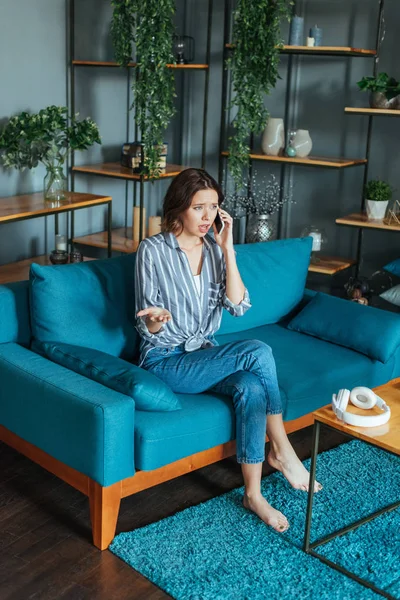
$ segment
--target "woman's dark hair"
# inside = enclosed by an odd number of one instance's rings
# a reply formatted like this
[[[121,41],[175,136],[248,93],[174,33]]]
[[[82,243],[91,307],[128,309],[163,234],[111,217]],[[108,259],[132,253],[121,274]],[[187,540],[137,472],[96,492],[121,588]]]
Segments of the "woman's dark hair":
[[[195,168],[187,168],[174,178],[167,191],[163,204],[163,216],[161,229],[165,232],[182,233],[183,225],[180,215],[191,206],[192,198],[198,191],[210,189],[216,191],[218,195],[218,205],[220,206],[224,199],[222,189],[215,179],[204,170]]]

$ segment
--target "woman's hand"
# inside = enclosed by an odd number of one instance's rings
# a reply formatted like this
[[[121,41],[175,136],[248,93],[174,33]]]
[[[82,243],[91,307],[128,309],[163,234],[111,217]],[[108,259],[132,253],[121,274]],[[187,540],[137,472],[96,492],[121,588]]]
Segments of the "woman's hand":
[[[225,225],[221,234],[217,233],[215,224],[213,224],[214,232],[214,236],[217,243],[223,250],[233,249],[233,219],[224,209],[218,208],[219,213],[221,218]]]
[[[172,319],[171,313],[167,310],[163,308],[155,307],[149,307],[138,312],[136,317],[146,316],[146,321],[155,322],[166,323]]]

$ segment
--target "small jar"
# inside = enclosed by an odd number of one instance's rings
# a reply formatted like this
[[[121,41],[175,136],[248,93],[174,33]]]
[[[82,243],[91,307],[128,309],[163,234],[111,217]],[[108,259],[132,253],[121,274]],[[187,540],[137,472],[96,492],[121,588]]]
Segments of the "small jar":
[[[68,252],[65,250],[53,250],[50,255],[49,257],[50,261],[53,265],[57,265],[64,264],[68,263]]]
[[[83,255],[81,252],[77,251],[71,251],[69,257],[70,263],[76,263],[83,262]]]

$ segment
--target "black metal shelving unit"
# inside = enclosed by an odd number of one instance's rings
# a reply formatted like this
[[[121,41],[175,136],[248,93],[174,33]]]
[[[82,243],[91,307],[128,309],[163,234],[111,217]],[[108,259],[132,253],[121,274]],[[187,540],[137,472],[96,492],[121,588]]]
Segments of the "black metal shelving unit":
[[[365,229],[383,229],[386,231],[400,231],[400,227],[385,225],[384,223],[362,222],[365,209],[365,199],[363,194],[362,196],[359,219],[354,215],[337,219],[336,224],[357,227],[358,227],[357,254],[357,262],[356,275],[358,276],[361,265],[362,249]],[[367,163],[364,171],[363,190],[368,180],[369,174],[369,160],[371,148],[371,141],[374,117],[383,116],[400,117],[400,111],[390,111],[375,109],[360,109],[347,107],[344,111],[348,114],[363,114],[368,117],[366,152]],[[384,34],[384,8],[385,0],[379,0],[379,20],[377,36],[377,50],[374,62],[373,77],[377,76],[379,63],[381,45]]]
[[[125,229],[128,229],[127,216],[127,208],[129,200],[129,181],[133,181],[133,206],[136,206],[138,191],[139,195],[140,218],[139,229],[139,242],[144,238],[143,225],[144,195],[144,186],[149,180],[142,175],[134,174],[128,168],[118,167],[119,156],[117,162],[98,165],[75,166],[75,158],[72,154],[69,166],[70,189],[75,190],[75,173],[83,173],[106,177],[111,177],[125,180]],[[71,113],[75,113],[76,108],[75,89],[75,75],[76,69],[87,68],[110,68],[121,67],[114,61],[88,61],[75,59],[75,0],[68,0],[68,31],[67,35],[68,43],[68,78],[67,85],[68,105]],[[201,71],[205,73],[204,92],[203,125],[202,135],[201,167],[206,168],[208,107],[210,72],[211,42],[213,7],[213,0],[208,0],[206,58],[206,62],[202,64],[168,65],[170,68],[186,72]],[[121,144],[129,140],[131,114],[130,105],[131,74],[135,63],[131,63],[125,68],[127,83],[126,138]],[[153,181],[157,181],[174,176],[188,166],[168,165],[166,170],[160,177]],[[105,248],[105,232],[99,232],[103,239],[97,243],[88,243],[96,247]],[[121,244],[118,245],[118,252],[131,252],[135,250],[134,245],[127,243],[125,249],[121,249]],[[75,239],[76,243],[83,244],[87,243],[85,237]],[[138,125],[135,121],[135,139],[139,139]],[[71,231],[74,232],[74,221],[71,217]]]
[[[351,47],[316,47],[310,48],[302,46],[291,46],[285,45],[280,52],[288,55],[288,60],[284,120],[286,127],[292,122],[292,114],[290,101],[292,81],[293,57],[300,55],[312,57],[329,56],[357,57],[362,58],[373,58],[374,62],[373,74],[377,74],[382,38],[382,32],[384,20],[384,0],[379,0],[379,6],[377,23],[376,44],[374,50],[369,50]],[[281,184],[281,199],[283,198],[287,173],[287,169],[297,165],[322,168],[341,168],[355,166],[364,166],[363,188],[367,180],[372,128],[372,116],[369,116],[365,159],[359,159],[342,164],[339,159],[327,159],[303,161],[282,157],[269,157],[254,152],[254,137],[250,137],[250,176],[254,161],[258,160],[269,161],[281,164],[280,178]],[[222,184],[225,162],[228,156],[225,146],[226,142],[227,102],[230,91],[228,81],[229,77],[228,70],[224,68],[222,92],[221,127],[220,142],[219,173],[219,180]],[[337,270],[331,269],[326,269],[322,261],[321,271],[314,265],[313,271],[331,275],[355,265],[357,275],[359,270],[362,250],[362,231],[360,227],[357,248],[357,256],[355,260],[342,260],[330,257],[330,263],[337,262]],[[230,43],[231,35],[231,28],[232,0],[225,0],[224,39],[224,65],[226,60],[234,50],[234,46]],[[278,225],[279,237],[281,237],[283,227],[282,210],[278,217]],[[360,210],[364,210],[364,199],[362,201]]]

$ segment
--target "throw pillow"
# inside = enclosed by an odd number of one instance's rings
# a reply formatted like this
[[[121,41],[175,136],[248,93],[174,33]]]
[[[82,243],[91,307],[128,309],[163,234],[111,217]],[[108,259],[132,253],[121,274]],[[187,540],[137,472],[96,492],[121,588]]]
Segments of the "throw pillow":
[[[318,293],[306,306],[288,325],[288,329],[303,333],[340,345],[350,348],[368,356],[373,359],[386,363],[397,349],[400,343],[400,315],[381,310],[324,294]]]
[[[114,390],[133,398],[136,409],[144,411],[173,411],[181,409],[181,405],[176,395],[165,383],[153,374],[122,359],[91,348],[53,342],[36,342],[32,348],[52,361]]]
[[[306,237],[248,244],[235,245],[237,263],[243,281],[249,292],[252,307],[240,318],[235,318],[224,310],[218,335],[238,332],[264,325],[278,322],[291,312],[301,300],[304,294],[312,246],[312,237]]]
[[[30,274],[30,301],[32,334],[35,339],[43,342],[56,340],[62,343],[88,347],[130,360],[136,359],[138,349],[139,338],[134,326],[135,322],[134,305],[134,275],[135,253],[115,258],[60,266],[43,266],[32,264]]]
[[[380,294],[380,297],[395,305],[400,306],[400,284],[399,284]]]
[[[385,270],[391,273],[400,277],[400,258],[399,258],[392,261],[383,267]]]

